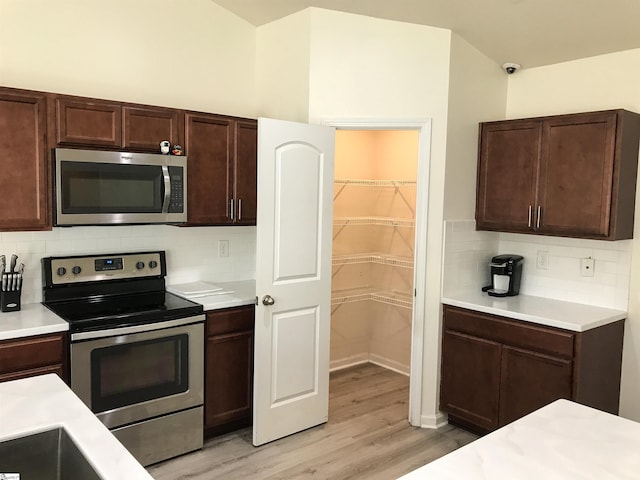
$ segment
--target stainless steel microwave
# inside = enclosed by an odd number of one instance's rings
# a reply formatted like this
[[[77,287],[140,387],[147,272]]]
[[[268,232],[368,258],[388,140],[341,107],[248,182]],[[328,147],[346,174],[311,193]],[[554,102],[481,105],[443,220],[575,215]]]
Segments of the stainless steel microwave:
[[[127,224],[176,224],[187,222],[187,157],[181,156],[72,149],[54,149],[54,195],[55,199],[54,226]]]

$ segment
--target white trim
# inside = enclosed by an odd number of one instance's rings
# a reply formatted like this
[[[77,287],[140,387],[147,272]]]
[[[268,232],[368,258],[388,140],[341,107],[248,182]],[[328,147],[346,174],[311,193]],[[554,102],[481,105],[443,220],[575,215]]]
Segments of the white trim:
[[[334,361],[330,361],[330,372],[336,371],[348,368],[359,365],[365,364],[369,362],[368,354],[363,353],[361,354],[355,355]]]
[[[410,368],[406,365],[404,365],[398,362],[382,356],[375,354],[370,354],[370,358],[369,362],[391,371],[401,374],[405,376],[410,376]]]
[[[419,426],[423,428],[436,429],[442,428],[448,424],[448,419],[446,414],[439,412],[436,416],[430,415],[423,415],[421,418],[421,422]]]
[[[426,251],[429,173],[430,169],[431,131],[432,120],[428,118],[400,119],[346,119],[323,119],[321,124],[345,130],[419,130],[418,170],[417,175],[416,206],[415,243],[414,266],[414,286],[416,293],[412,317],[412,329],[409,407],[409,423],[414,426],[423,426],[427,428],[438,428],[441,414],[434,418],[422,416],[422,393],[423,379],[426,288]]]

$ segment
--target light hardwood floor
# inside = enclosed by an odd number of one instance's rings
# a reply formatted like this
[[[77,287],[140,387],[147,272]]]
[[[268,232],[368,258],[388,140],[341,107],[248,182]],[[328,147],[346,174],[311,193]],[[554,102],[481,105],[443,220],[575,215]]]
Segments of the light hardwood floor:
[[[321,479],[344,480],[385,480],[394,479],[464,445],[478,437],[450,425],[438,430],[421,429],[410,426],[407,420],[408,413],[409,382],[407,377],[372,364],[366,364],[332,373],[330,379],[329,421],[325,424],[256,448],[251,445],[251,429],[245,429],[206,441],[203,450],[151,466],[147,470],[157,480],[204,480],[219,479],[232,480]]]

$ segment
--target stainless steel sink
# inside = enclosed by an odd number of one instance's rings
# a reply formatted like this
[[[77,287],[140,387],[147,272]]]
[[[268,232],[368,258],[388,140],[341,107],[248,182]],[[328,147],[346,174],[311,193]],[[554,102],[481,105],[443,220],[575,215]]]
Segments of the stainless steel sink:
[[[0,473],[19,473],[21,480],[65,480],[69,479],[96,480],[103,479],[96,472],[68,434],[63,428],[57,428],[47,431],[0,442]]]

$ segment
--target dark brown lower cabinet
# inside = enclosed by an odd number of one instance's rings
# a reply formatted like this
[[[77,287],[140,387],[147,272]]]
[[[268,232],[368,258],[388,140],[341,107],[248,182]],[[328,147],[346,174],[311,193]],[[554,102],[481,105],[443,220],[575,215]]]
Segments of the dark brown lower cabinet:
[[[0,341],[0,382],[13,380],[45,374],[52,373],[58,374],[68,384],[68,362],[67,333],[57,333],[45,335]]]
[[[207,312],[207,332],[205,356],[205,392],[204,423],[205,437],[217,435],[250,425],[252,420],[253,366],[254,306],[245,306]]]
[[[481,434],[492,431],[560,398],[565,398],[615,414],[618,410],[624,324],[623,320],[582,332],[575,332],[482,313],[456,307],[444,306],[440,409],[448,414],[450,422]]]

